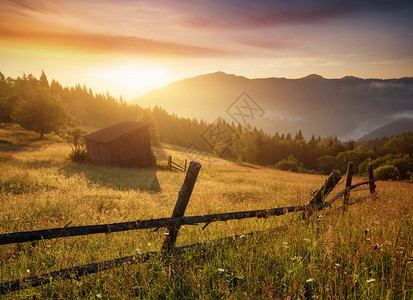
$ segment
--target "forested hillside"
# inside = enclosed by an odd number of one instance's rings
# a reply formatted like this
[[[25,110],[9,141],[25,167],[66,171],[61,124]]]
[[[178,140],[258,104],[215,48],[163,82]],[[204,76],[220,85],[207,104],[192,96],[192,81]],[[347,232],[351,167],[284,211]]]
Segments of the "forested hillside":
[[[342,142],[336,136],[318,137],[313,136],[308,140],[304,139],[302,132],[283,134],[276,133],[272,135],[251,126],[243,126],[220,119],[213,123],[200,120],[180,117],[156,106],[151,109],[145,109],[135,104],[128,104],[122,97],[116,98],[108,94],[97,94],[85,86],[65,87],[55,80],[49,81],[43,71],[39,79],[31,74],[15,78],[7,77],[0,73],[0,122],[15,122],[27,129],[38,132],[40,136],[52,132],[58,132],[68,126],[80,126],[93,130],[102,128],[126,120],[136,120],[151,123],[151,142],[156,145],[160,141],[212,153],[224,158],[263,165],[289,171],[327,174],[333,170],[345,173],[347,162],[354,161],[360,173],[364,172],[365,166],[369,160],[379,169],[377,175],[383,179],[409,179],[413,171],[413,134],[407,133],[392,139],[384,138],[361,142],[348,141]]]

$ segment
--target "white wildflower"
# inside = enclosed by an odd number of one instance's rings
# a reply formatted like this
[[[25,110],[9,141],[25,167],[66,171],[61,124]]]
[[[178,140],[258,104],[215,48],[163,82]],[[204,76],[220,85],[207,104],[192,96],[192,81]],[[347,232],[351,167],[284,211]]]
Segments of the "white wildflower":
[[[101,297],[102,299],[102,294],[98,293],[97,295],[96,293],[96,297],[100,299]]]
[[[310,278],[305,281],[307,282],[312,282],[316,279],[312,278]]]
[[[370,283],[375,281],[375,279],[373,278],[369,279],[365,282]]]
[[[26,272],[29,273],[31,272],[30,269],[27,269]]]
[[[217,271],[221,272],[225,272],[226,271],[222,268],[218,268]]]
[[[141,254],[141,249],[135,249],[135,251],[139,254]]]

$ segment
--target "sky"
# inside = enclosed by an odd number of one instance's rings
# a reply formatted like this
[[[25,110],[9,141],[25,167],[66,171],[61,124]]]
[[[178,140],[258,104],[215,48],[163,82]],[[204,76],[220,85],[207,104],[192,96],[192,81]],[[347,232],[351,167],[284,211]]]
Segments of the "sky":
[[[153,89],[162,87],[173,81],[219,71],[252,78],[275,77],[298,78],[315,73],[327,78],[339,78],[350,75],[365,78],[397,78],[413,76],[413,1],[331,0],[243,0],[177,1],[167,0],[149,1],[116,0],[91,1],[77,0],[61,1],[57,0],[15,1],[0,0],[0,71],[6,76],[16,77],[31,73],[37,77],[44,71],[50,80],[54,79],[65,85],[85,84],[99,94],[107,91],[117,98],[120,94],[129,101]]]

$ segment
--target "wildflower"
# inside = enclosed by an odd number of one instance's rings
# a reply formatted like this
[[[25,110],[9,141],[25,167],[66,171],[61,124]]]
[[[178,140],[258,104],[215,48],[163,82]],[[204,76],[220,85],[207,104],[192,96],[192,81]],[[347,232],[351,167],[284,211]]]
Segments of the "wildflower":
[[[141,254],[141,249],[135,249],[135,251],[139,254]]]
[[[151,246],[151,243],[147,243],[148,246]]]
[[[369,279],[366,281],[368,283],[375,282],[375,279],[373,278]]]
[[[312,282],[316,279],[312,278],[310,278],[305,281],[307,282]]]
[[[101,297],[102,299],[102,295],[99,293],[95,295],[97,296],[96,297],[100,299]]]
[[[226,271],[222,268],[218,268],[217,271],[221,272],[225,272]]]
[[[336,269],[340,267],[341,265],[339,263],[335,263],[334,269]]]
[[[242,238],[246,237],[245,236],[245,234],[243,234],[239,237]]]
[[[28,274],[29,273],[32,272],[28,269],[26,270]]]

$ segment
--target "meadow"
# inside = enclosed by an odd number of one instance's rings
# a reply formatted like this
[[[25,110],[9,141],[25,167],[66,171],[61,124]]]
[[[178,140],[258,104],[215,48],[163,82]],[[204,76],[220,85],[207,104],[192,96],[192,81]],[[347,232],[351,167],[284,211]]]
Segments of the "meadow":
[[[300,213],[292,213],[285,216],[212,223],[203,230],[203,225],[182,227],[178,235],[177,246],[185,245],[258,231],[263,233],[228,244],[210,246],[202,250],[192,250],[172,258],[156,257],[143,263],[134,263],[88,276],[66,280],[55,280],[41,287],[24,289],[2,297],[6,299],[48,298],[65,299],[258,299],[411,299],[413,295],[413,233],[413,184],[405,182],[379,181],[377,185],[377,195],[362,201],[356,201],[369,194],[366,189],[351,193],[350,202],[356,202],[344,211],[339,209],[343,200],[337,201],[333,207],[321,211],[304,220]],[[166,168],[166,155],[172,155],[179,163],[189,157],[184,148],[163,143],[154,149],[158,158],[158,166],[147,169],[124,169],[72,163],[68,158],[70,147],[57,136],[47,135],[40,141],[37,135],[13,125],[2,125],[0,129],[0,233],[83,225],[88,225],[166,217],[170,217],[185,176],[184,172],[169,172]],[[186,216],[249,210],[263,209],[308,203],[313,191],[322,185],[326,176],[301,174],[271,169],[249,164],[240,164],[209,156],[200,160],[202,167],[186,211]],[[160,250],[167,230],[163,228],[157,231],[141,230],[118,233],[102,234],[0,246],[0,278],[2,282],[48,272],[78,265]],[[276,233],[270,229],[285,226]],[[355,177],[352,182],[365,180]],[[343,185],[332,193],[343,189]]]

